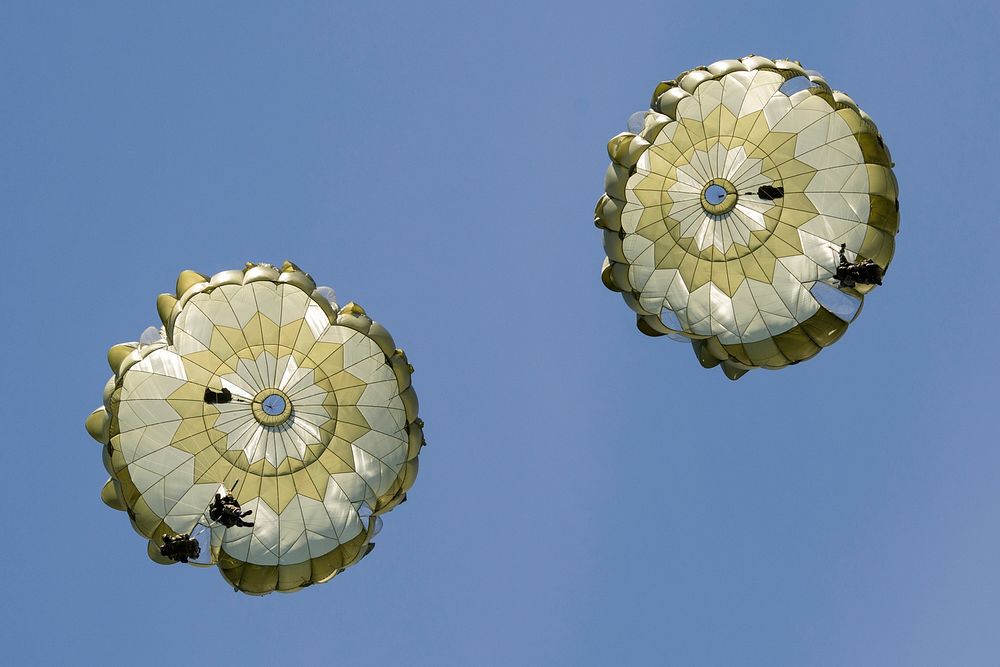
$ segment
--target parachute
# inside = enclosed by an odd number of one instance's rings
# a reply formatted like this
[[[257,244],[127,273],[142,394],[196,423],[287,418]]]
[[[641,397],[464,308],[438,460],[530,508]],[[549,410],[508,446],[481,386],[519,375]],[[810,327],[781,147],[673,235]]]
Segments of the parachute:
[[[292,591],[328,580],[370,553],[383,514],[403,502],[416,477],[419,451],[424,442],[416,395],[411,385],[411,366],[388,332],[353,302],[339,308],[331,288],[317,287],[309,275],[287,261],[281,268],[257,263],[209,277],[188,270],[179,274],[175,295],[162,294],[156,303],[164,328],[147,330],[139,342],[114,345],[107,356],[114,375],[105,386],[104,403],[85,421],[88,432],[103,445],[103,463],[111,476],[100,494],[106,504],[127,514],[134,529],[148,541],[148,554],[155,562],[216,566],[235,589],[250,594]]]
[[[644,334],[690,341],[702,366],[719,367],[733,381],[752,368],[778,369],[810,358],[839,339],[861,311],[865,295],[878,285],[891,260],[899,219],[898,191],[890,154],[872,119],[846,94],[832,90],[822,76],[792,61],[750,56],[693,69],[655,87],[650,109],[631,116],[628,131],[610,139],[606,191],[597,204],[594,224],[603,231],[606,257],[601,275],[605,286],[622,294]]]

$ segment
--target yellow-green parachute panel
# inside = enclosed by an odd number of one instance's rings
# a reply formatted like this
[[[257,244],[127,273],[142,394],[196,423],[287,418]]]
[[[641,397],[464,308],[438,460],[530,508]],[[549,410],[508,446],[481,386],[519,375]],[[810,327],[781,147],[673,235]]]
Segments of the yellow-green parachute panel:
[[[621,293],[637,316],[642,333],[690,339],[704,367],[719,365],[731,380],[756,367],[776,369],[810,358],[842,336],[875,283],[842,279],[844,271],[863,272],[866,265],[877,264],[879,278],[892,259],[899,218],[897,188],[890,155],[873,121],[848,96],[833,90],[818,73],[805,70],[796,62],[751,56],[738,60],[725,60],[684,73],[655,87],[650,110],[632,115],[629,131],[613,138],[607,146],[612,162],[606,177],[606,192],[596,207],[595,224],[604,231],[605,262],[601,276],[606,287]]]
[[[353,303],[339,308],[330,288],[317,287],[310,276],[287,262],[281,269],[259,263],[209,277],[185,270],[177,281],[176,295],[162,294],[157,303],[164,328],[147,330],[139,342],[112,346],[108,356],[114,375],[105,387],[104,404],[87,419],[87,431],[104,445],[104,463],[111,477],[100,495],[109,506],[127,513],[135,530],[148,540],[148,556],[161,563],[215,564],[235,589],[252,594],[294,590],[328,580],[369,553],[383,514],[402,502],[414,481],[423,438],[416,397],[410,382],[412,368],[387,331]]]

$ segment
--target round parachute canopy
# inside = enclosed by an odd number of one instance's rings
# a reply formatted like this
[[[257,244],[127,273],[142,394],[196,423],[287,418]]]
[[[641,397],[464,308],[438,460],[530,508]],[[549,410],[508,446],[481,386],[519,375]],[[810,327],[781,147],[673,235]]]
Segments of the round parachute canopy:
[[[330,288],[317,288],[311,277],[287,261],[280,269],[261,263],[207,277],[187,270],[179,276],[175,295],[162,294],[156,303],[164,328],[146,330],[140,342],[113,346],[107,355],[114,375],[105,387],[104,404],[87,419],[87,431],[104,446],[104,463],[111,476],[100,495],[109,506],[127,512],[133,528],[148,540],[148,555],[157,563],[215,564],[235,589],[252,594],[291,591],[328,580],[370,553],[383,514],[404,501],[416,477],[418,453],[424,441],[408,361],[387,331],[353,302],[338,308]]]
[[[861,309],[865,294],[878,285],[892,258],[899,217],[897,189],[891,157],[873,121],[848,96],[833,90],[818,73],[805,70],[796,62],[751,56],[698,68],[656,86],[649,110],[631,115],[628,131],[612,138],[607,147],[612,163],[606,175],[606,192],[596,207],[595,224],[604,231],[605,262],[601,276],[605,286],[620,293],[637,315],[637,326],[644,334],[690,340],[703,367],[719,366],[733,380],[754,367],[776,369],[808,359],[840,338]]]

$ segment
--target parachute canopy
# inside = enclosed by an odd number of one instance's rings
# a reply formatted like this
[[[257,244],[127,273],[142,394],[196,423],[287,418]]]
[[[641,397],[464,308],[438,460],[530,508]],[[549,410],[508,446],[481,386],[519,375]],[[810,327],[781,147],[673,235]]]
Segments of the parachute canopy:
[[[235,589],[252,594],[294,590],[327,580],[367,555],[381,523],[379,516],[402,502],[416,477],[418,453],[423,441],[416,396],[409,382],[412,368],[387,331],[354,303],[338,308],[330,288],[318,288],[309,276],[287,261],[281,269],[261,263],[207,277],[190,271],[181,272],[175,295],[161,295],[156,303],[164,326],[158,337],[146,330],[142,342],[112,346],[108,358],[114,375],[105,387],[104,404],[87,419],[87,430],[104,445],[104,463],[111,476],[100,495],[109,506],[127,512],[134,528],[147,539],[150,558],[161,563],[215,564]]]
[[[846,95],[832,90],[821,76],[791,61],[749,56],[739,60],[725,60],[684,73],[655,87],[650,110],[632,114],[629,131],[612,138],[607,147],[612,163],[606,175],[606,192],[596,207],[595,224],[604,231],[606,258],[601,277],[608,288],[621,292],[643,333],[690,340],[704,367],[719,365],[731,380],[756,367],[777,369],[809,358],[840,338],[860,311],[865,294],[878,285],[892,258],[899,217],[897,191],[890,155],[873,121]]]

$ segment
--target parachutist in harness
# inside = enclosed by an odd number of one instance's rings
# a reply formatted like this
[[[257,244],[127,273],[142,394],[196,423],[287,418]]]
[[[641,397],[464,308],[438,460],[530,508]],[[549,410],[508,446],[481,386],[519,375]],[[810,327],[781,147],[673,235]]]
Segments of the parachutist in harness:
[[[200,546],[197,540],[192,537],[189,534],[186,533],[173,536],[167,534],[161,535],[164,543],[160,548],[161,555],[175,562],[187,563],[191,559],[197,559],[200,555]]]
[[[250,527],[254,526],[254,522],[246,522],[243,518],[252,514],[252,510],[247,510],[243,511],[241,505],[231,493],[227,493],[224,497],[217,492],[213,501],[209,509],[209,516],[211,520],[216,521],[227,527]]]
[[[776,199],[782,198],[784,194],[784,190],[783,186],[764,185],[764,186],[759,187],[756,193],[750,192],[744,193],[747,195],[751,195],[755,194],[759,198],[766,201],[772,201]]]
[[[842,243],[840,248],[839,255],[839,262],[833,279],[840,281],[839,287],[853,287],[858,284],[871,285],[882,285],[881,279],[883,274],[883,269],[871,259],[867,259],[859,263],[850,263],[846,257],[846,243]]]
[[[231,391],[227,387],[218,392],[206,387],[204,395],[204,402],[210,404],[220,404],[229,403],[233,398]]]

